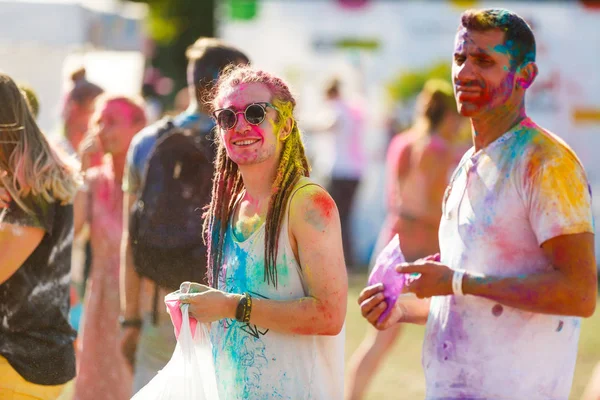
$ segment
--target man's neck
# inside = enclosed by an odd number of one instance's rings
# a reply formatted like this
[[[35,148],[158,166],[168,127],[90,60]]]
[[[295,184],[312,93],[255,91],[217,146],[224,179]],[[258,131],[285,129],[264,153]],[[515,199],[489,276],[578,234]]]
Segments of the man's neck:
[[[476,151],[486,147],[500,137],[525,118],[526,114],[524,105],[517,107],[511,107],[507,105],[499,109],[487,113],[483,116],[471,118],[471,123],[474,147]]]
[[[240,171],[246,192],[247,199],[258,209],[263,205],[265,200],[269,198],[273,192],[273,184],[277,171],[277,166],[275,165],[271,168],[267,168],[271,173],[265,173],[265,166],[262,162],[261,164],[247,165],[240,168]]]

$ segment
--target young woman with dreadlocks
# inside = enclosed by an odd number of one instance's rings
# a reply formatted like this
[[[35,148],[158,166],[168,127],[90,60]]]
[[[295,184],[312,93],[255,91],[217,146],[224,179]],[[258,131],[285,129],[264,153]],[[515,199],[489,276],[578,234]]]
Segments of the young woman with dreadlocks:
[[[327,192],[309,179],[309,168],[299,130],[293,115],[295,100],[282,80],[266,72],[243,66],[231,68],[219,78],[212,101],[217,127],[216,141],[218,146],[212,200],[206,213],[205,230],[209,251],[209,287],[194,283],[183,282],[181,301],[190,304],[190,313],[201,322],[211,323],[211,337],[220,396],[225,399],[270,398],[275,394],[283,398],[339,399],[343,397],[344,327],[347,299],[347,277],[344,262],[339,215],[335,204]]]

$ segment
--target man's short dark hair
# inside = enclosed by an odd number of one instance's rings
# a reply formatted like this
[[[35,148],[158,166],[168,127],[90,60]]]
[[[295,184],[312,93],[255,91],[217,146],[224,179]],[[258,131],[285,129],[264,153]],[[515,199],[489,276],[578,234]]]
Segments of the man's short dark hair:
[[[536,47],[535,38],[531,28],[524,19],[515,13],[504,9],[488,9],[476,10],[472,9],[464,12],[461,16],[461,27],[471,30],[478,31],[485,31],[493,29],[499,29],[505,32],[504,43],[508,49],[512,62],[514,68],[524,65],[529,62],[535,62],[536,54]]]
[[[246,55],[236,48],[225,43],[218,39],[214,38],[202,37],[186,49],[186,56],[189,60],[189,64],[193,64],[193,84],[196,89],[197,95],[201,96],[205,93],[208,93],[225,67],[231,64],[248,64],[249,60]]]

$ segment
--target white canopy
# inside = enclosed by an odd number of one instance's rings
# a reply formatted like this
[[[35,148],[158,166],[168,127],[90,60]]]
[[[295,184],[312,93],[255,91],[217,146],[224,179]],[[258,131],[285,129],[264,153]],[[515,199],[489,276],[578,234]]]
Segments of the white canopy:
[[[127,3],[114,0],[0,0],[0,70],[10,74],[16,81],[26,83],[36,91],[40,99],[40,114],[38,119],[41,127],[46,131],[54,129],[59,121],[59,111],[66,73],[76,65],[84,65],[88,72],[88,78],[108,90],[128,94],[139,92],[143,70],[143,19],[146,14],[145,5]]]

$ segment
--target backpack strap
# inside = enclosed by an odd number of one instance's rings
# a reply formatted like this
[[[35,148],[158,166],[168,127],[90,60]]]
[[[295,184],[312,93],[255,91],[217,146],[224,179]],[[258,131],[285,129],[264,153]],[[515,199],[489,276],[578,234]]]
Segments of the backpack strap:
[[[152,305],[152,323],[155,327],[158,323],[158,302],[159,290],[159,286],[156,282],[154,285],[154,291]]]
[[[157,133],[157,139],[161,138],[166,134],[173,130],[174,127],[175,129],[174,119],[170,117],[166,117],[163,121],[164,125],[160,127]]]
[[[147,176],[149,164],[149,160],[150,160],[160,140],[164,138],[168,133],[173,131],[176,126],[174,125],[174,121],[172,117],[168,117],[160,121],[164,124],[158,128],[157,133],[157,137],[152,149],[149,153],[148,157],[145,161],[145,165],[143,169],[143,173],[141,183],[138,189],[137,197],[140,198],[146,183]]]

